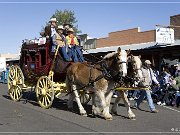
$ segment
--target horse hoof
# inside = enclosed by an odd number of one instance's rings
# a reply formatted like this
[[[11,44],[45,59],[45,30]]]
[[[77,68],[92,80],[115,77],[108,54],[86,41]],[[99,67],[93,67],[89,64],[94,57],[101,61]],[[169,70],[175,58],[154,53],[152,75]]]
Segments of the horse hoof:
[[[130,118],[130,120],[136,120],[136,118]]]
[[[92,115],[95,119],[98,115],[97,113],[92,113]]]
[[[114,119],[111,117],[107,118],[105,118],[105,120],[109,120],[110,121]]]
[[[112,114],[117,116],[119,114],[116,112],[111,112]]]
[[[87,113],[82,113],[79,115],[87,117]]]
[[[136,117],[129,117],[130,120],[136,120]]]
[[[69,108],[67,109],[71,112],[73,112],[73,108]]]

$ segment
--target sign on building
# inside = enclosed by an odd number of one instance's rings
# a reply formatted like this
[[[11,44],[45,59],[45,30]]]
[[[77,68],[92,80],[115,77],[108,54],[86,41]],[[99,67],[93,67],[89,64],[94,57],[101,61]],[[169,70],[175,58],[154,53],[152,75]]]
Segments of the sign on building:
[[[156,27],[156,42],[159,44],[169,44],[174,43],[174,29],[170,28]]]

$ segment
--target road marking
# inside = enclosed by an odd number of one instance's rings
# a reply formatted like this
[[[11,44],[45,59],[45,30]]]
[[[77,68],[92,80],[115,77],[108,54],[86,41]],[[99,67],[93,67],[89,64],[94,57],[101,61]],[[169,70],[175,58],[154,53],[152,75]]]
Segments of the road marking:
[[[165,108],[175,111],[180,113],[180,111],[166,106],[162,106]]]

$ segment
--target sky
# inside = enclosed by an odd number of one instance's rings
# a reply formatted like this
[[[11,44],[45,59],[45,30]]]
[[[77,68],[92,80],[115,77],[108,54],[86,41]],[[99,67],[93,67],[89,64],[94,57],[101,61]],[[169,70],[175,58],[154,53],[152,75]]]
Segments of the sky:
[[[21,47],[23,39],[32,39],[40,37],[39,33],[44,25],[49,21],[50,17],[54,14],[56,10],[63,10],[67,9],[69,10],[73,10],[78,21],[77,23],[78,27],[82,32],[81,34],[87,34],[91,37],[98,38],[107,37],[109,32],[124,30],[139,27],[143,31],[155,29],[155,25],[158,24],[169,25],[170,21],[170,16],[180,14],[180,2],[177,0],[170,1],[166,0],[153,0],[149,1],[141,0],[136,1],[134,0],[126,0],[122,1],[118,0],[91,0],[87,1],[80,0],[76,1],[70,0],[52,0],[51,2],[46,0],[31,0],[27,1],[19,0],[0,0],[0,54],[7,53],[18,53]]]

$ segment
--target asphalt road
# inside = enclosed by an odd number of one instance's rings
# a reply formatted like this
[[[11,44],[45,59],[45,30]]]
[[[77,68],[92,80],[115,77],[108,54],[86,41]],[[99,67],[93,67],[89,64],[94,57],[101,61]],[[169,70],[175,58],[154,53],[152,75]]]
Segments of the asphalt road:
[[[147,103],[142,103],[141,108],[145,111],[135,110],[132,111],[136,114],[136,120],[131,120],[127,118],[127,114],[126,109],[122,103],[119,104],[118,112],[119,116],[113,116],[113,121],[108,121],[101,118],[102,117],[94,118],[91,114],[91,108],[90,104],[86,105],[85,107],[88,113],[88,117],[80,116],[78,113],[77,107],[76,105],[73,112],[67,111],[66,100],[67,97],[62,97],[62,99],[56,99],[50,109],[44,109],[39,106],[36,101],[34,92],[31,95],[30,101],[24,105],[24,97],[20,102],[15,102],[11,100],[7,93],[7,85],[3,84],[0,84],[0,134],[54,134],[79,134],[77,135],[86,134],[138,134],[166,134],[173,134],[180,133],[180,109],[175,107],[169,107],[155,106],[160,112],[156,114],[150,113]]]

